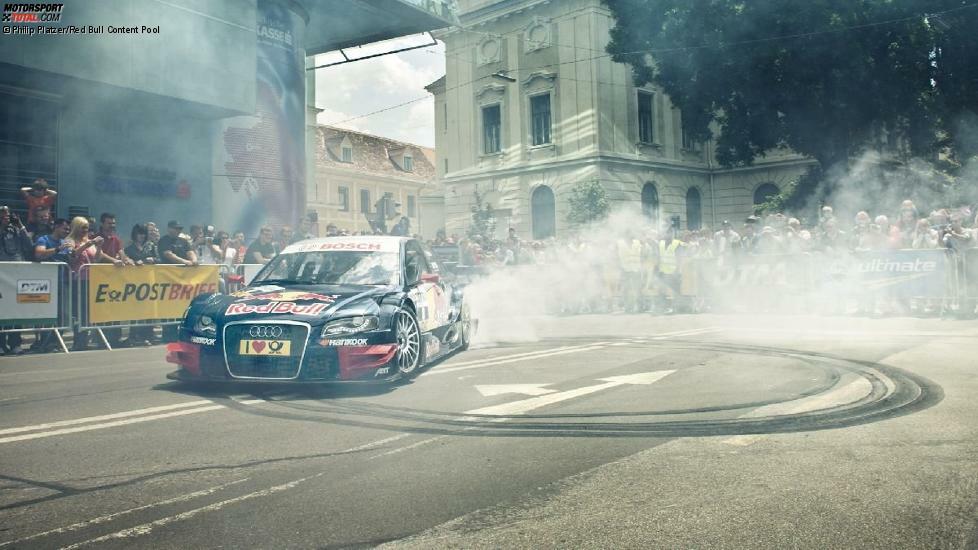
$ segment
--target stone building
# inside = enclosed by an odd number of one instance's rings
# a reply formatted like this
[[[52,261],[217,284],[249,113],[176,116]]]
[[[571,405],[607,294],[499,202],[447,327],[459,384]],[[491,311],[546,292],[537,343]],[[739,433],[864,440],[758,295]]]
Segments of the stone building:
[[[446,45],[446,76],[426,87],[435,99],[437,174],[445,193],[445,225],[449,232],[462,232],[469,222],[476,191],[495,208],[500,233],[512,225],[525,238],[543,238],[569,229],[567,196],[577,182],[598,180],[606,190],[612,205],[639,208],[657,224],[678,214],[683,228],[715,227],[724,219],[741,220],[752,212],[752,205],[797,179],[811,161],[786,151],[773,151],[750,167],[727,169],[717,166],[710,143],[694,143],[684,137],[681,113],[660,90],[651,85],[635,87],[628,66],[612,62],[605,50],[614,21],[600,0],[462,0],[458,7],[462,26],[435,33]]]
[[[434,153],[431,149],[359,132],[321,125],[315,129],[315,158],[316,166],[315,185],[310,187],[307,197],[309,210],[317,214],[320,234],[324,234],[328,223],[355,232],[371,230],[367,215],[376,212],[375,205],[386,193],[390,193],[396,203],[400,204],[399,213],[409,219],[412,233],[420,233],[422,229],[421,216],[421,193],[434,190],[435,169],[433,161]],[[398,220],[399,216],[388,222],[389,226]],[[426,233],[434,234],[435,227]]]

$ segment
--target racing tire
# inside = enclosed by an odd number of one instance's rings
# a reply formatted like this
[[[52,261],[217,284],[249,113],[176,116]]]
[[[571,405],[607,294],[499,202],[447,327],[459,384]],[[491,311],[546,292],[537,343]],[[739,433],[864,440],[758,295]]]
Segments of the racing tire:
[[[470,311],[467,303],[463,301],[459,315],[459,320],[457,323],[457,328],[460,340],[457,349],[461,351],[469,350],[472,328],[472,323]]]
[[[393,325],[396,341],[398,347],[394,360],[399,373],[402,378],[410,378],[417,374],[423,366],[423,348],[420,328],[414,312],[406,308],[400,308],[394,315]]]

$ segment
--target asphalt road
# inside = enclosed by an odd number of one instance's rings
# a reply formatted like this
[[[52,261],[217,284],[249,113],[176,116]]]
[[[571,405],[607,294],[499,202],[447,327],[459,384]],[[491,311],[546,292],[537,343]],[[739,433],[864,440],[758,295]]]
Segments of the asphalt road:
[[[199,389],[166,381],[162,348],[0,358],[0,548],[108,547],[196,548],[227,547],[296,548],[388,545],[427,548],[591,547],[810,548],[978,548],[978,372],[975,322],[899,319],[591,315],[525,320],[501,342],[490,343],[440,362],[411,383],[392,388],[336,387],[313,389],[254,386]]]

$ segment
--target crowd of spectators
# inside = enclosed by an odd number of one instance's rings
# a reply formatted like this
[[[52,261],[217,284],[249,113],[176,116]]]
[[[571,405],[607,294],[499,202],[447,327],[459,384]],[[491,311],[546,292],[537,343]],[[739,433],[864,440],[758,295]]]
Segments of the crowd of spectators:
[[[511,227],[506,238],[493,239],[478,235],[445,237],[444,231],[427,244],[432,247],[458,247],[458,265],[473,266],[482,274],[502,267],[532,264],[554,265],[574,273],[578,291],[567,289],[563,294],[585,297],[576,302],[558,298],[554,310],[563,312],[644,311],[671,313],[677,309],[701,311],[711,306],[700,297],[688,297],[697,292],[693,278],[683,276],[696,259],[698,269],[708,265],[710,270],[731,270],[751,256],[786,254],[791,255],[806,254],[823,262],[855,253],[894,250],[946,249],[952,253],[978,246],[978,218],[972,207],[942,208],[922,214],[911,200],[904,200],[893,217],[861,211],[844,219],[837,216],[831,206],[822,206],[815,221],[807,223],[779,212],[750,216],[736,224],[724,220],[719,227],[681,230],[677,218],[666,228],[649,223],[620,227],[595,226],[558,240],[553,238],[522,242]],[[921,302],[920,311],[939,309],[939,304]],[[878,312],[881,307],[874,303],[868,308]],[[748,292],[738,298],[752,299]],[[950,271],[962,267],[958,261]]]

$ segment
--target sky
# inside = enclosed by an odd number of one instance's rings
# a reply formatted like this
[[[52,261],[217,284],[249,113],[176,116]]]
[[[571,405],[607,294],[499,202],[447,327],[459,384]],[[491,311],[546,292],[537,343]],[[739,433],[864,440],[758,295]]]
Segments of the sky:
[[[444,44],[440,43],[434,46],[316,70],[316,106],[323,110],[318,117],[318,123],[337,126],[423,146],[434,147],[434,100],[424,87],[445,74]],[[348,119],[417,99],[425,99],[401,107],[353,120]],[[333,59],[326,56],[317,56],[317,65]]]

